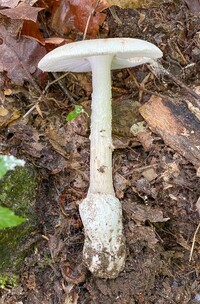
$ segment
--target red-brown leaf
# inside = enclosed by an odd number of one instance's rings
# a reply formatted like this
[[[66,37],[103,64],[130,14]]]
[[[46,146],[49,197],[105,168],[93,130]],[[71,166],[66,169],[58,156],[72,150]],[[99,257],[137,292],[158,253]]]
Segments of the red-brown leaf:
[[[19,84],[23,84],[23,80],[30,80],[30,75],[36,71],[37,65],[40,59],[44,56],[46,52],[44,48],[35,41],[26,38],[22,38],[19,40],[14,39],[13,37],[9,36],[7,30],[0,24],[0,52],[1,56],[0,59],[0,72],[6,71],[8,76],[14,83]]]
[[[40,30],[40,27],[38,22],[34,22],[30,20],[26,20],[23,22],[23,26],[21,31],[21,35],[26,36],[24,37],[29,37],[41,43],[42,44],[44,44],[44,38]]]
[[[25,22],[24,20],[23,26],[21,31],[21,35],[29,38],[35,40],[44,46],[48,52],[52,50],[56,47],[59,46],[72,42],[72,40],[63,38],[61,37],[56,37],[44,38],[40,30],[39,24],[37,21],[36,23],[32,21],[28,20],[26,20]]]
[[[57,33],[62,34],[68,34],[72,31],[84,32],[86,27],[87,22],[90,15],[93,11],[97,2],[96,0],[61,0],[60,5],[53,10],[52,21],[52,27]],[[108,3],[104,0],[100,2],[90,20],[88,28],[87,35],[91,37],[96,37],[99,31],[99,27],[104,21],[106,16],[103,13],[99,12],[108,7]]]

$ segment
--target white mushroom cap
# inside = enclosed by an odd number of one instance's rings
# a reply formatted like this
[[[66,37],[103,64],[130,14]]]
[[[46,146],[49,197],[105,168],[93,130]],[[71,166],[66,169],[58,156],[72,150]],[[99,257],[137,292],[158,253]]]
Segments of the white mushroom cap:
[[[87,58],[94,56],[113,54],[113,60],[111,65],[111,69],[118,69],[122,68],[133,67],[144,63],[151,62],[152,59],[157,59],[162,57],[162,53],[159,48],[152,44],[146,41],[138,39],[132,38],[108,38],[106,39],[95,39],[80,41],[64,45],[57,48],[52,51],[42,58],[38,65],[39,68],[44,71],[55,72],[63,71],[80,72],[87,72],[91,71],[91,67],[90,63]]]

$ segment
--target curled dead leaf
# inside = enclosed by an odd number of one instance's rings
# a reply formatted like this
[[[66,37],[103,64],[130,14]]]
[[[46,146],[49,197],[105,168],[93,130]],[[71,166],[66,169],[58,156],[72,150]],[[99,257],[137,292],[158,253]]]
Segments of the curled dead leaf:
[[[14,109],[11,111],[8,110],[2,106],[0,108],[0,128],[2,128],[9,125],[11,123],[16,120],[20,117],[20,111],[18,109]]]

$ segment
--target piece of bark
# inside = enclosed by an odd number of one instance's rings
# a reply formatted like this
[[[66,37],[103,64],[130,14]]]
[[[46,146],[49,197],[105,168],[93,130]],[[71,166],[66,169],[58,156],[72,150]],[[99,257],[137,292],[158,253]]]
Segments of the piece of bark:
[[[172,148],[177,151],[189,161],[198,169],[200,166],[200,121],[198,117],[197,113],[190,108],[185,101],[177,99],[167,98],[163,98],[155,96],[152,96],[148,102],[141,107],[140,107],[139,111],[148,124],[151,130],[155,133],[160,135],[166,144]],[[197,112],[200,110],[195,108]]]

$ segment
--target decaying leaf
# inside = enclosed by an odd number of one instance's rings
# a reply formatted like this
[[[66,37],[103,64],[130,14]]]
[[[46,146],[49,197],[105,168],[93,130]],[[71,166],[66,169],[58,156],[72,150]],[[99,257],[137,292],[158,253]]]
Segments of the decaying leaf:
[[[125,190],[126,190],[129,185],[130,187],[130,181],[118,173],[117,172],[114,176],[114,183],[116,191],[116,194],[119,199],[120,199],[124,198]]]
[[[51,27],[52,27],[54,31],[60,34],[68,34],[72,31],[78,31],[84,33],[86,26],[89,16],[93,13],[96,6],[97,0],[72,0],[64,1],[66,0],[61,0],[59,6],[53,10]],[[104,22],[106,15],[100,12],[109,6],[105,0],[101,1],[95,10],[95,14],[91,16],[87,32],[88,36],[92,37],[96,37],[98,33],[100,25]]]
[[[131,237],[129,241],[131,245],[137,242],[138,241],[146,241],[149,248],[154,249],[156,244],[158,241],[156,237],[155,233],[152,227],[138,226],[136,225],[132,222],[130,222],[128,227],[131,232],[132,237]]]
[[[10,111],[4,107],[2,106],[0,106],[0,128],[4,127],[8,125],[12,122],[19,118],[20,117],[20,113],[19,110],[13,108],[13,109],[14,110]]]
[[[44,48],[35,41],[25,38],[21,38],[19,41],[9,35],[7,31],[3,25],[0,25],[0,42],[1,40],[0,49],[1,56],[0,61],[0,72],[7,72],[7,76],[16,84],[22,85],[24,80],[30,80],[30,74],[32,74],[36,71],[39,60],[44,56],[46,52]]]
[[[36,22],[38,14],[39,11],[43,10],[43,8],[33,7],[30,5],[26,3],[19,3],[19,4],[17,7],[6,9],[1,10],[1,14],[6,16],[12,19],[33,20],[32,21]]]
[[[200,11],[200,1],[198,0],[191,0],[193,1],[189,0],[185,0],[186,3],[188,7],[194,14],[198,14]]]
[[[13,142],[13,147],[16,141],[22,145],[20,146],[24,148],[28,154],[33,156],[34,157],[41,157],[44,146],[40,141],[40,136],[38,132],[33,128],[32,127],[27,125],[21,121],[21,122],[15,124],[11,124],[9,127],[8,132],[13,134],[12,140]]]
[[[118,6],[122,8],[146,8],[150,7],[157,6],[161,3],[162,0],[108,0],[108,2],[110,5],[111,6],[113,5]]]
[[[123,203],[123,208],[126,213],[135,221],[144,222],[147,220],[153,223],[160,222],[165,222],[169,220],[168,216],[167,218],[163,217],[163,213],[161,210],[153,208],[149,206],[146,206],[128,202],[129,201],[127,201]]]
[[[196,208],[199,215],[200,217],[200,197],[199,197],[196,203]]]
[[[19,0],[0,0],[0,7],[8,7],[13,8],[17,6],[17,4],[21,1]]]
[[[55,46],[59,46],[64,44],[72,42],[72,40],[63,38],[61,37],[56,37],[44,38],[40,29],[40,25],[39,22],[34,22],[30,20],[25,20],[23,23],[23,28],[22,26],[21,34],[23,37],[27,37],[35,40],[41,44],[44,45],[47,51],[51,51]]]

